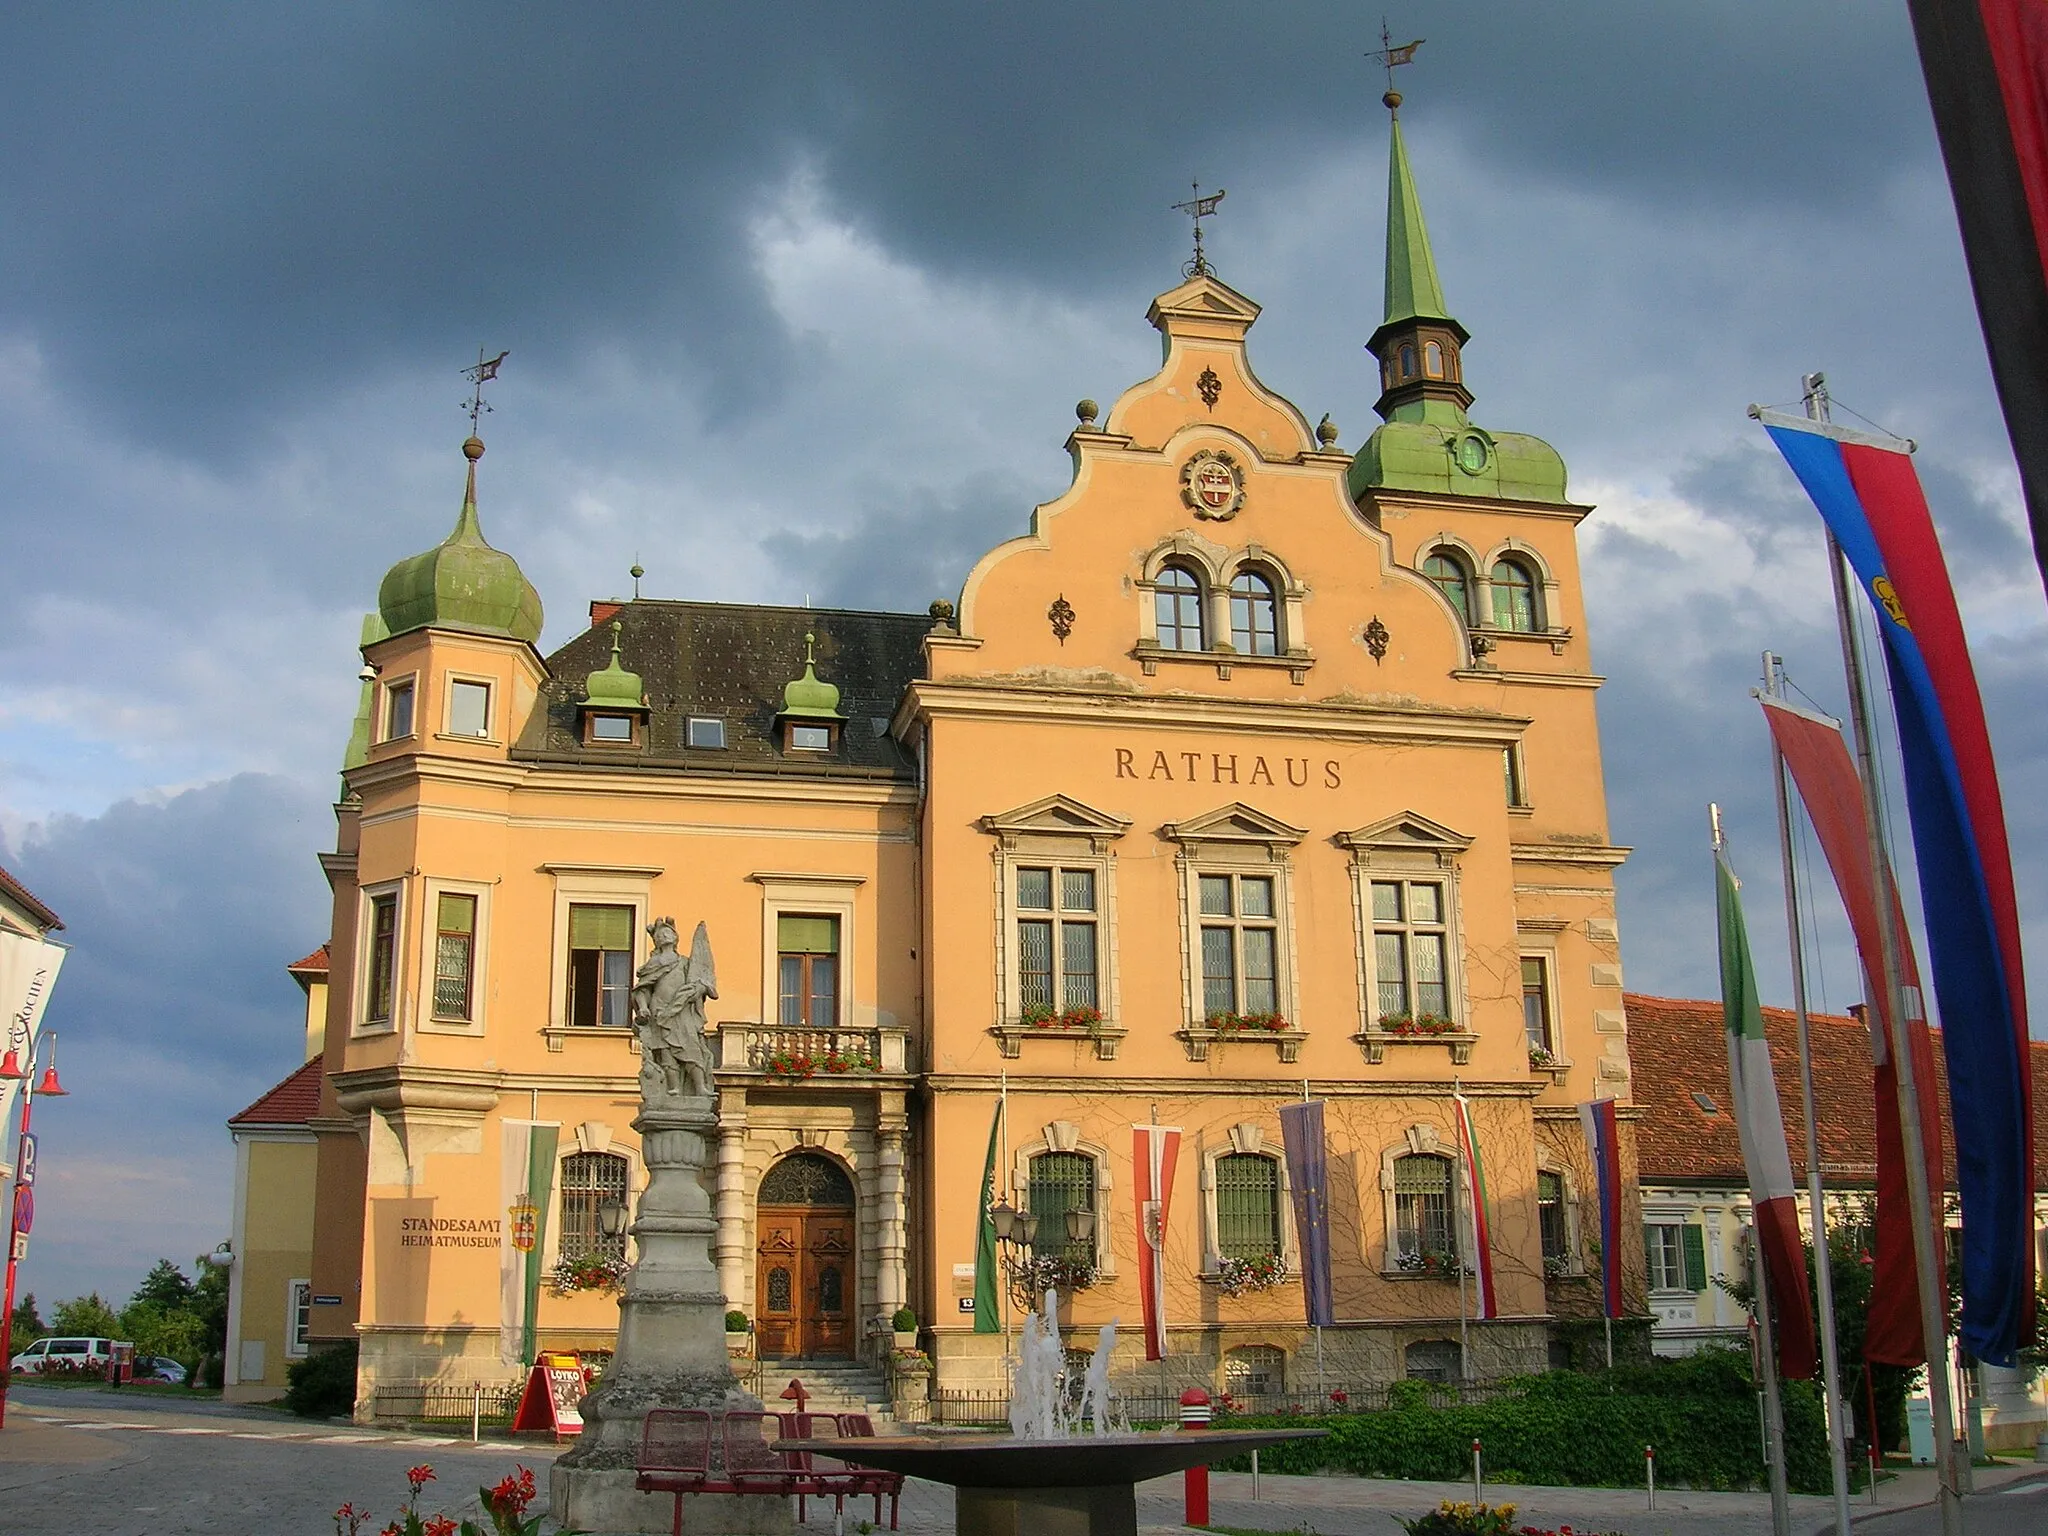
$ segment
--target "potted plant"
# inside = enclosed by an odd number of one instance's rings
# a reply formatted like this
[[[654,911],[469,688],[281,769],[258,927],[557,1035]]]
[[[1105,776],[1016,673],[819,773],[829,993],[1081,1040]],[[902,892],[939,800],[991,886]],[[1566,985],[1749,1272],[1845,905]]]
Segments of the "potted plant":
[[[1095,1006],[1082,1004],[1070,1007],[1059,1015],[1058,1026],[1063,1029],[1093,1031],[1102,1021],[1103,1015]]]
[[[1252,1258],[1221,1258],[1214,1281],[1224,1295],[1234,1298],[1274,1288],[1288,1279],[1288,1265],[1279,1253],[1268,1253]]]
[[[1556,1056],[1544,1045],[1533,1043],[1528,1045],[1528,1059],[1531,1070],[1548,1070],[1558,1065]]]
[[[564,1257],[557,1262],[549,1277],[550,1288],[558,1295],[566,1296],[585,1291],[612,1292],[621,1289],[631,1266],[625,1258],[600,1255],[585,1255],[576,1257]]]
[[[897,1309],[891,1319],[894,1346],[898,1352],[915,1350],[919,1325],[915,1313],[909,1306]]]
[[[817,1063],[810,1055],[804,1052],[784,1047],[777,1049],[765,1058],[762,1064],[763,1069],[769,1076],[791,1081],[800,1081],[813,1075],[817,1069]]]
[[[732,1309],[725,1314],[726,1337],[729,1354],[745,1356],[751,1352],[752,1336],[750,1320],[744,1310]]]
[[[1059,1026],[1060,1014],[1050,1003],[1032,1003],[1024,1006],[1019,1015],[1020,1022],[1024,1027],[1036,1029],[1055,1028]]]
[[[1433,1036],[1454,1032],[1457,1028],[1456,1021],[1448,1016],[1426,1012],[1418,1013],[1404,1011],[1384,1013],[1378,1019],[1378,1029],[1384,1033],[1403,1036]]]

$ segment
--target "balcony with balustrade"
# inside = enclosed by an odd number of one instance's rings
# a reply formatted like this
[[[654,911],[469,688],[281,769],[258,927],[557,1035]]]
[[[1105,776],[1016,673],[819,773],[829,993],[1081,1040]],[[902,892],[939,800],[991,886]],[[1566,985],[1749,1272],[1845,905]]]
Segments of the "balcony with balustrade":
[[[863,1028],[813,1028],[727,1020],[716,1025],[715,1061],[718,1078],[736,1085],[753,1080],[769,1085],[841,1088],[870,1086],[900,1089],[907,1086],[917,1070],[908,1026],[892,1024]]]

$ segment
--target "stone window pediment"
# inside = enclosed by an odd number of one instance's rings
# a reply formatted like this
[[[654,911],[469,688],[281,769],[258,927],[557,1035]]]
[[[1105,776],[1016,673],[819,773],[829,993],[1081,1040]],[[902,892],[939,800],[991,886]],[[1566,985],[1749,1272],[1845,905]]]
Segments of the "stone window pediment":
[[[1307,836],[1307,829],[1297,828],[1239,801],[1188,820],[1164,825],[1163,836],[1186,847],[1193,856],[1234,849],[1248,852],[1261,848],[1277,860]]]
[[[1473,839],[1417,813],[1404,812],[1352,831],[1337,834],[1335,840],[1339,845],[1363,854],[1386,853],[1410,853],[1431,855],[1445,863],[1472,845]]]
[[[1013,850],[1021,839],[1048,837],[1087,839],[1092,852],[1102,853],[1108,843],[1125,835],[1132,823],[1095,808],[1067,795],[1056,793],[1007,812],[980,817],[981,829],[1001,839],[1005,847]]]

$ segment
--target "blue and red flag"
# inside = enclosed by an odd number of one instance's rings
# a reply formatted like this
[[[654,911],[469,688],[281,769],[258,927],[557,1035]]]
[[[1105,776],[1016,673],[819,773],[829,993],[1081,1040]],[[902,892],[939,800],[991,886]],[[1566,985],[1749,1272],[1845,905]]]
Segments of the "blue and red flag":
[[[1621,1225],[1622,1176],[1620,1164],[1616,1102],[1610,1098],[1580,1104],[1579,1112],[1595,1179],[1596,1206],[1599,1216],[1600,1246],[1604,1315],[1610,1319],[1623,1317]]]
[[[1948,574],[1907,445],[1797,416],[1757,413],[1824,519],[1877,612],[1897,718],[1905,783],[1947,1068],[1962,1215],[1963,1344],[1977,1358],[2008,1367],[2034,1328],[2032,1111],[2025,990],[2010,852],[1986,719]]]

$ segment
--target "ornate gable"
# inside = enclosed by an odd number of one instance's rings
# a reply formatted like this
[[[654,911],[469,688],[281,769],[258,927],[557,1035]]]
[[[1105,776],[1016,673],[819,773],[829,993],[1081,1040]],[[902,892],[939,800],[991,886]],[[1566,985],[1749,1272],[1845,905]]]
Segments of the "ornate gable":
[[[1241,802],[1234,803],[1185,821],[1166,824],[1162,829],[1163,836],[1198,852],[1201,845],[1235,846],[1239,848],[1262,847],[1275,851],[1297,845],[1307,834],[1306,830],[1292,826]]]
[[[998,837],[1006,849],[1015,849],[1020,839],[1039,837],[1086,837],[1093,852],[1102,853],[1109,842],[1121,837],[1132,824],[1064,794],[1056,793],[1003,813],[981,817],[978,824],[983,830]]]

